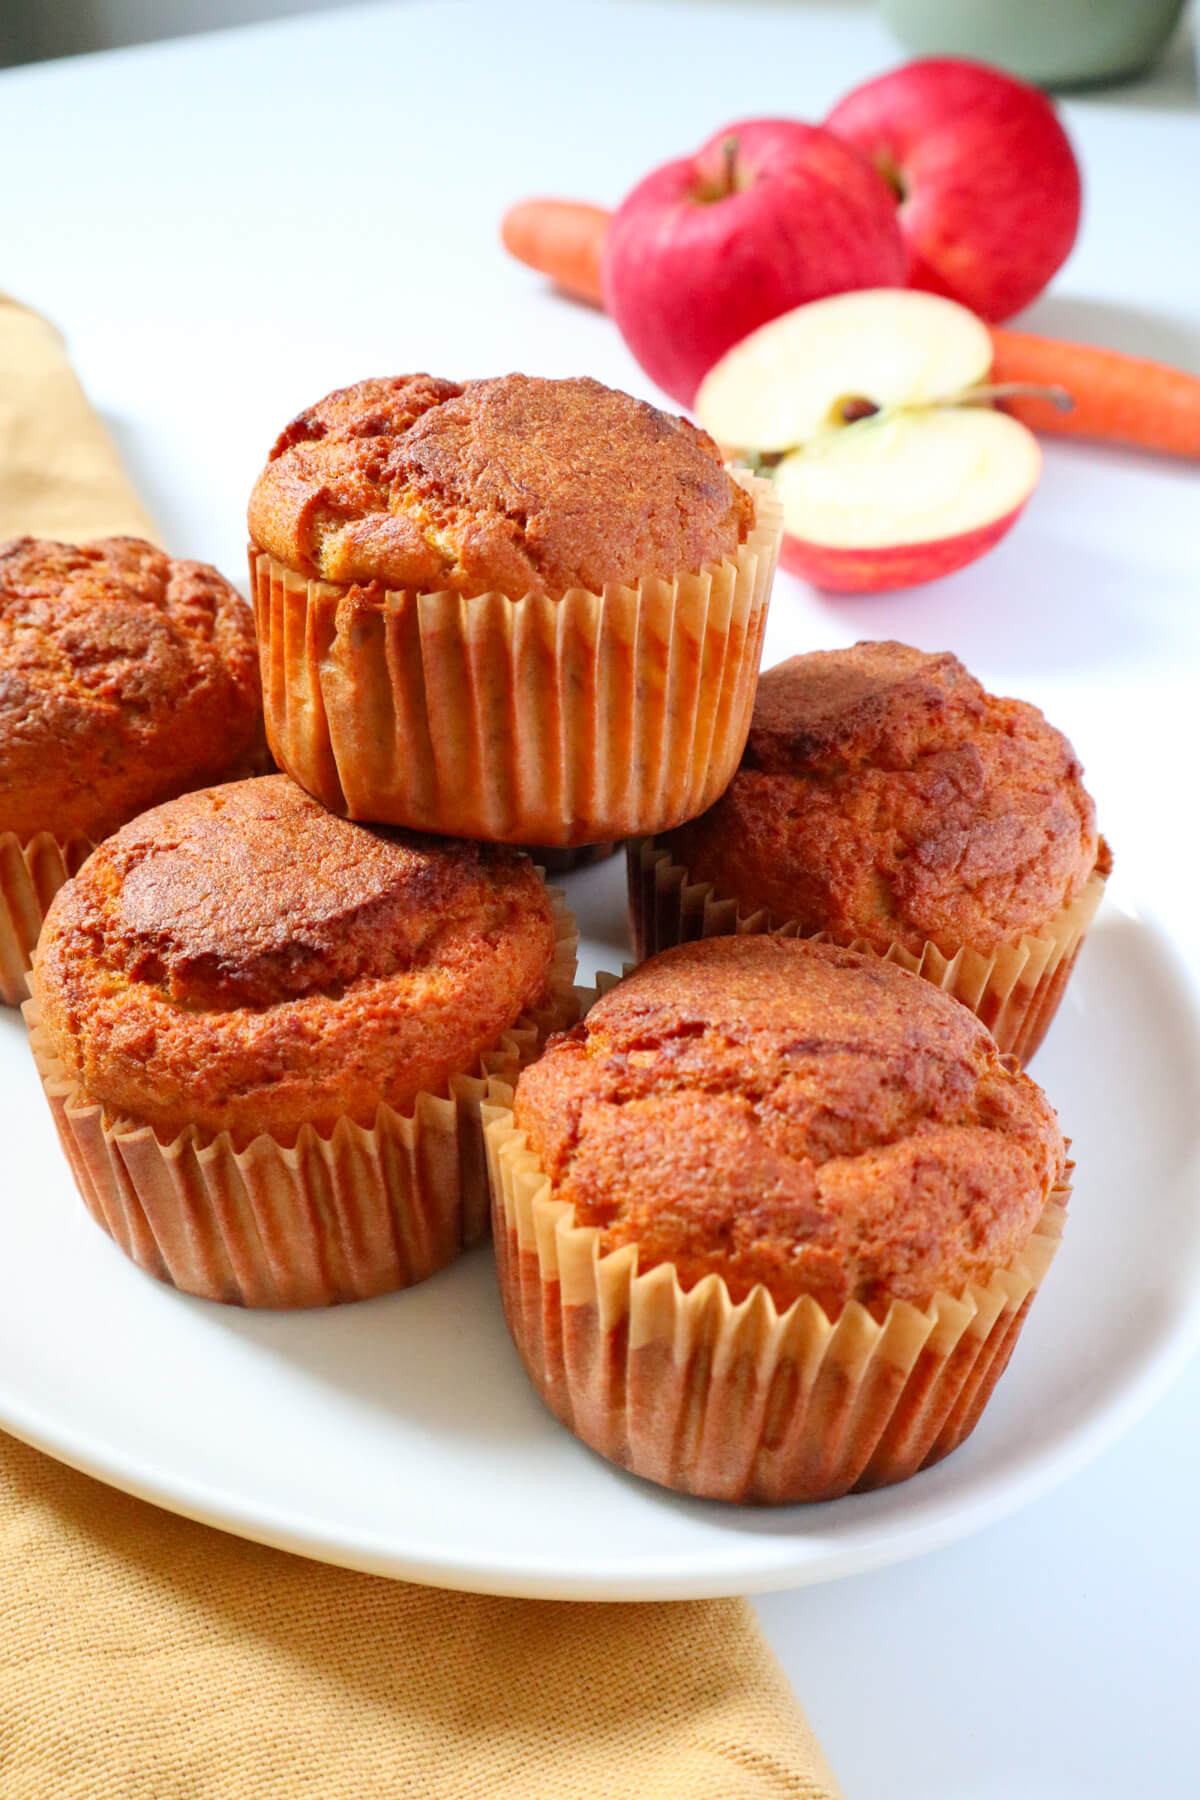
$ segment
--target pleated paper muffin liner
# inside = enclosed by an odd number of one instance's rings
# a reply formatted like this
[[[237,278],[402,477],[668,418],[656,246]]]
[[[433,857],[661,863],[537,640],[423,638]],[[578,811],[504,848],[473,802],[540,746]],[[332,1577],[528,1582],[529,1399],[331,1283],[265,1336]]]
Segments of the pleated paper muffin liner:
[[[48,832],[39,832],[26,843],[10,831],[0,833],[0,1002],[9,1007],[19,1007],[28,996],[28,971],[46,911],[62,884],[79,870],[94,846],[90,839],[77,833],[62,841]]]
[[[620,846],[611,840],[595,844],[566,847],[527,845],[521,846],[538,865],[544,867],[548,876],[558,877],[575,872],[581,868],[593,866],[612,857]]]
[[[1041,1043],[1059,1005],[1074,963],[1102,898],[1112,860],[1103,839],[1095,869],[1078,896],[1039,931],[987,952],[964,946],[948,956],[928,941],[919,956],[896,942],[883,951],[863,938],[836,939],[845,947],[873,953],[933,982],[965,1005],[989,1028],[1000,1050],[1027,1064]],[[811,935],[817,941],[834,941],[828,932],[802,934],[796,921],[778,922],[764,909],[744,914],[735,900],[722,899],[711,884],[695,881],[669,850],[651,838],[627,846],[628,895],[637,956],[641,961],[671,946],[701,938],[742,934]]]
[[[353,818],[496,841],[575,846],[664,829],[706,810],[732,779],[748,733],[782,520],[770,483],[738,471],[756,501],[757,525],[734,556],[671,580],[645,578],[635,587],[612,584],[599,594],[574,588],[559,599],[389,591],[381,595],[302,577],[252,545],[250,559],[269,743],[281,766],[330,809]]]
[[[1035,1231],[1013,1262],[957,1295],[940,1292],[923,1308],[896,1300],[881,1321],[853,1301],[832,1321],[812,1297],[802,1297],[781,1314],[762,1285],[736,1305],[722,1277],[712,1273],[685,1292],[671,1263],[639,1272],[635,1246],[602,1253],[598,1228],[578,1226],[572,1204],[554,1198],[549,1178],[506,1108],[485,1108],[496,1261],[507,1321],[528,1374],[552,1412],[581,1440],[616,1464],[656,1483],[688,1494],[743,1503],[784,1504],[819,1501],[900,1481],[954,1451],[971,1432],[1007,1362],[1062,1235],[1070,1181],[1051,1190]]]
[[[483,1056],[476,1072],[452,1076],[444,1093],[420,1093],[409,1116],[382,1104],[370,1129],[343,1116],[327,1138],[306,1124],[292,1146],[263,1133],[239,1151],[227,1131],[214,1137],[192,1126],[164,1145],[151,1126],[111,1114],[68,1075],[41,1021],[36,995],[24,1007],[34,1057],[76,1185],[93,1217],[140,1268],[187,1293],[255,1308],[300,1308],[359,1300],[415,1284],[451,1262],[488,1229],[489,1205],[482,1113],[510,1101],[518,1070],[538,1054],[551,1033],[572,1023],[578,1010],[573,984],[577,932],[558,894],[550,890],[558,940],[543,998],[518,1019]]]

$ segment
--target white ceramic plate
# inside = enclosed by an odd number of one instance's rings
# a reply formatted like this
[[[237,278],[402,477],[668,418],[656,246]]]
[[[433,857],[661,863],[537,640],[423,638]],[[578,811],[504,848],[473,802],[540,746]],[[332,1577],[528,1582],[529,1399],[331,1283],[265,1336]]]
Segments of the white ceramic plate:
[[[85,1215],[60,1154],[17,1015],[0,1015],[0,1243],[7,1280],[0,1315],[0,1421],[16,1434],[115,1485],[240,1534],[355,1568],[455,1587],[539,1597],[633,1599],[714,1595],[799,1585],[907,1557],[980,1527],[1072,1471],[1124,1429],[1149,1403],[1200,1336],[1200,1209],[1197,1205],[1200,1063],[1197,1005],[1171,948],[1154,926],[1107,903],[1036,1070],[1073,1138],[1079,1168],[1065,1241],[1006,1375],[972,1440],[944,1463],[904,1485],[815,1507],[762,1511],[684,1500],[621,1473],[582,1447],[551,1419],[529,1388],[506,1333],[486,1247],[418,1289],[357,1306],[295,1315],[252,1314],[180,1296],[137,1272]],[[621,964],[622,866],[616,862],[572,878],[571,895],[586,933],[582,968]]]

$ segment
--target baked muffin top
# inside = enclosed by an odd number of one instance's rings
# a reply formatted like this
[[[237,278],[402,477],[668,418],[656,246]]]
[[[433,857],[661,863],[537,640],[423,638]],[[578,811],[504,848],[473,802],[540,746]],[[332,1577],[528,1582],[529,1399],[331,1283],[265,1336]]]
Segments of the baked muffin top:
[[[803,933],[826,931],[839,940],[863,939],[881,950],[896,941],[917,955],[929,940],[949,955],[965,944],[987,950],[1041,928],[1077,895],[1106,852],[1097,837],[1095,810],[1071,744],[1031,704],[990,695],[950,653],[927,654],[895,642],[864,642],[847,649],[798,656],[766,672],[760,680],[746,751],[730,788],[710,810],[662,839],[691,873],[749,912],[766,908],[777,923],[795,920]]]
[[[709,1273],[721,1274],[736,1302],[762,1282],[780,1309],[809,1294],[833,1317],[853,1298],[881,1317],[893,1297],[924,1305],[938,1289],[955,1293],[1013,1259],[1028,1239],[1066,1162],[1055,1114],[1036,1084],[1016,1070],[969,1011],[931,984],[873,955],[801,939],[744,936],[703,940],[666,951],[639,967],[519,1076],[515,1120],[551,1177],[555,1197],[574,1204],[576,1224],[599,1226],[603,1251],[636,1244],[640,1269],[673,1262],[685,1290]]]
[[[170,559],[145,540],[114,537],[79,546],[22,537],[0,546],[0,831],[14,831],[24,842],[43,829],[63,839],[77,832],[98,840],[151,804],[228,774],[266,765],[253,614],[230,584],[208,565]]]
[[[211,1134],[228,1128],[239,1145],[262,1130],[290,1142],[306,1120],[326,1134],[343,1113],[370,1126],[381,1101],[406,1112],[420,1091],[443,1092],[452,1073],[477,1073],[480,1057],[546,988],[556,937],[549,897],[529,860],[510,849],[360,826],[332,815],[283,775],[198,791],[140,816],[101,845],[55,898],[46,917],[32,983],[47,1030],[68,1074],[111,1113],[148,1123],[166,1140],[192,1122]]]
[[[643,576],[671,576],[732,555],[754,525],[753,501],[725,471],[716,442],[690,423],[588,378],[553,380],[517,375],[462,384],[419,374],[364,381],[333,393],[295,419],[278,439],[252,493],[247,521],[253,543],[304,576],[384,588],[559,597],[574,587],[599,592],[607,582],[634,584]]]

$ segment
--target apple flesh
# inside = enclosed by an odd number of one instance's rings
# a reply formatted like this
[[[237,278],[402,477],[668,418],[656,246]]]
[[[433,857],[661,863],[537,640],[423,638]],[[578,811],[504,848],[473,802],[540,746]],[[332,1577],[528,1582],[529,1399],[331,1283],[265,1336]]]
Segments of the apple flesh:
[[[677,403],[691,405],[702,377],[730,346],[770,319],[806,301],[842,291],[904,282],[908,260],[888,183],[858,153],[828,131],[784,119],[735,123],[715,135],[696,155],[667,164],[647,176],[622,203],[609,226],[602,269],[606,305],[643,370]]]
[[[910,257],[909,284],[958,300],[989,321],[1003,321],[1033,301],[1067,257],[1077,236],[1081,206],[1081,176],[1072,148],[1049,100],[1032,86],[998,70],[963,59],[944,57],[917,60],[854,90],[828,115],[826,126],[869,159],[891,185]]]
[[[1039,478],[1040,454],[1033,435],[1004,413],[964,407],[901,412],[842,431],[826,444],[785,457],[775,473],[786,525],[780,557],[782,566],[823,588],[844,591],[874,591],[898,588],[938,578],[973,561],[1000,540],[1015,521]]]
[[[845,423],[844,404],[859,398],[876,410],[899,403],[914,405],[946,400],[986,379],[993,355],[990,333],[977,317],[958,304],[906,289],[888,287],[865,290],[811,303],[763,326],[736,346],[708,373],[697,398],[697,410],[706,428],[722,443],[752,446],[757,453],[785,452]]]
[[[931,580],[969,563],[997,542],[1015,521],[1037,483],[1042,460],[1035,437],[1014,419],[974,402],[973,393],[984,395],[992,354],[989,332],[971,313],[942,297],[898,288],[836,296],[801,307],[761,327],[714,366],[700,388],[695,407],[702,424],[735,455],[748,457],[773,476],[783,513],[782,565],[818,586],[841,591],[878,591]]]

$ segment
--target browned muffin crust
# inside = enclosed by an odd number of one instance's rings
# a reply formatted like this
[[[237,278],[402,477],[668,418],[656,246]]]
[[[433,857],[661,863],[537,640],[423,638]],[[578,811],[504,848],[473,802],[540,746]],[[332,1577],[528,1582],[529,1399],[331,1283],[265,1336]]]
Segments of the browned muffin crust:
[[[882,950],[895,941],[917,955],[928,940],[948,955],[966,944],[986,951],[1042,928],[1077,896],[1099,861],[1095,811],[1072,746],[1031,704],[990,695],[951,654],[929,655],[895,642],[865,643],[846,650],[817,652],[789,660],[762,675],[743,762],[728,791],[709,811],[662,840],[689,872],[750,912],[765,908],[778,923],[795,919],[804,933],[826,931],[839,940],[861,939]]]
[[[552,380],[513,375],[463,385],[421,375],[369,380],[334,393],[301,415],[282,433],[252,493],[247,523],[254,543],[297,572],[339,583],[389,588],[560,597],[572,587],[600,591],[607,582],[634,584],[644,576],[670,577],[733,554],[753,526],[753,502],[725,471],[715,441],[690,423],[588,378]]]
[[[480,1057],[545,989],[556,940],[550,902],[528,859],[506,848],[372,829],[332,816],[283,775],[196,792],[143,815],[100,846],[51,904],[41,939],[34,985],[48,1032],[71,1077],[113,1114],[151,1124],[167,1140],[192,1122],[208,1133],[229,1129],[239,1145],[263,1130],[289,1142],[306,1120],[326,1134],[342,1114],[370,1126],[382,1100],[404,1112],[422,1090],[442,1094],[452,1073],[476,1073]]]
[[[1026,1243],[1066,1163],[1055,1114],[1039,1088],[1004,1059],[974,1015],[930,984],[870,954],[798,939],[713,938],[670,950],[642,965],[520,1075],[515,1120],[550,1175],[555,1196],[574,1204],[577,1224],[599,1226],[603,1251],[636,1244],[640,1269],[672,1262],[686,1290],[710,1272],[722,1276],[736,1302],[762,1282],[781,1309],[807,1293],[833,1317],[853,1298],[881,1316],[894,1297],[924,1305],[938,1289],[955,1293],[1010,1261]]]
[[[227,775],[267,766],[253,617],[235,589],[208,565],[170,559],[143,539],[113,538],[78,546],[22,537],[0,546],[0,828],[26,841],[44,829],[63,839],[77,832],[98,840],[150,805]]]

